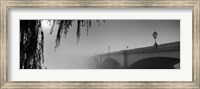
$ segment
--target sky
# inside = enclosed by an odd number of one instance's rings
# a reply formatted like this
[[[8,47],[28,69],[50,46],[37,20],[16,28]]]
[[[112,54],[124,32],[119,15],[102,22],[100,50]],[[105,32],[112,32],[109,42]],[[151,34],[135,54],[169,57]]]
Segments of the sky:
[[[157,39],[156,39],[158,44],[168,43],[178,41],[180,41],[180,20],[106,20],[105,22],[101,21],[99,26],[96,21],[92,21],[92,25],[90,29],[89,30],[89,34],[87,37],[87,33],[86,29],[82,29],[81,32],[80,40],[77,45],[76,28],[77,23],[73,22],[72,26],[69,28],[69,32],[68,33],[67,38],[62,37],[61,42],[59,47],[55,49],[55,42],[57,31],[58,26],[56,25],[53,30],[53,34],[51,36],[50,33],[51,22],[44,20],[42,22],[42,29],[44,32],[44,55],[45,61],[44,66],[48,68],[49,69],[78,69],[87,68],[88,64],[88,58],[92,56],[104,53],[108,53],[108,48],[110,45],[110,52],[113,52],[127,49],[127,45],[130,49],[145,47],[149,46],[153,46],[155,41],[154,40],[152,36],[152,35],[155,30],[158,34]]]

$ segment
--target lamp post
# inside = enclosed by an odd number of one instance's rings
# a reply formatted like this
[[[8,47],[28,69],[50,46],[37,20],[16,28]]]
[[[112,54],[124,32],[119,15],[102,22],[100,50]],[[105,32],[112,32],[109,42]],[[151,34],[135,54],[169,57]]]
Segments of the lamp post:
[[[127,48],[126,46],[127,50],[129,49],[128,45]]]
[[[108,46],[108,53],[110,53],[110,46]]]
[[[108,58],[110,55],[109,56],[110,53],[110,46],[108,46]]]
[[[158,43],[157,45],[156,39],[158,34],[155,30],[152,35],[155,41],[154,46],[156,50],[158,47]]]

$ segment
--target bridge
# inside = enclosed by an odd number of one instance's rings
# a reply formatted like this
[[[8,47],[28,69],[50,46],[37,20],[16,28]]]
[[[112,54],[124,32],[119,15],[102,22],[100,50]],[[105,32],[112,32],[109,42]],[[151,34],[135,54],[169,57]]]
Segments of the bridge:
[[[94,59],[96,61],[97,67],[104,68],[130,68],[131,66],[137,68],[138,66],[139,70],[141,68],[147,69],[145,68],[151,68],[153,69],[158,67],[152,67],[156,64],[158,66],[168,65],[173,65],[178,64],[178,67],[176,68],[180,68],[180,42],[173,42],[171,43],[161,44],[156,47],[154,46],[152,46],[140,48],[125,50],[118,51],[116,52],[112,52],[104,54],[96,55]],[[146,67],[142,67],[142,65],[148,66]],[[148,63],[154,63],[153,65]],[[165,68],[164,66],[163,68]]]

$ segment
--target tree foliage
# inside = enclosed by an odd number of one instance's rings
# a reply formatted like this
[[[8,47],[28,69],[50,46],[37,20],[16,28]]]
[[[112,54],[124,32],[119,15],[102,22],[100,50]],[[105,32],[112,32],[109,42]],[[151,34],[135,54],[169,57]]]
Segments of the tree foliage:
[[[41,69],[42,67],[42,63],[44,63],[44,47],[43,49],[44,41],[44,33],[41,29],[41,21],[43,20],[20,20],[20,69]],[[77,43],[78,43],[80,39],[81,31],[84,28],[86,28],[87,34],[88,36],[89,28],[91,28],[92,22],[92,20],[53,20],[52,25],[50,32],[51,35],[53,33],[55,29],[53,28],[57,25],[58,25],[58,29],[56,29],[57,31],[55,43],[55,48],[56,48],[60,45],[60,41],[63,34],[65,38],[66,38],[68,31],[69,33],[69,28],[70,26],[74,26],[73,22],[77,23],[76,24],[76,29]],[[100,21],[98,20],[95,21],[100,25]],[[104,19],[103,22],[105,22]]]
[[[43,48],[44,38],[44,34],[42,30],[40,30],[41,28],[41,21],[35,20],[21,20],[20,23],[20,69],[40,69],[42,68],[41,63],[44,63],[44,57],[43,52],[44,52]]]

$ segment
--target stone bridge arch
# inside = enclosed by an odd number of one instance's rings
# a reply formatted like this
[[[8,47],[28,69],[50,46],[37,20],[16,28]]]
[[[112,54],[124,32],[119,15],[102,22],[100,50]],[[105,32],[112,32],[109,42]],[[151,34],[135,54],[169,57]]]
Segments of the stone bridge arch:
[[[149,58],[142,59],[140,60],[135,62],[128,67],[130,69],[174,69],[177,67],[174,65],[180,63],[180,59],[176,58],[166,57],[151,57]],[[178,68],[180,68],[179,66]]]

